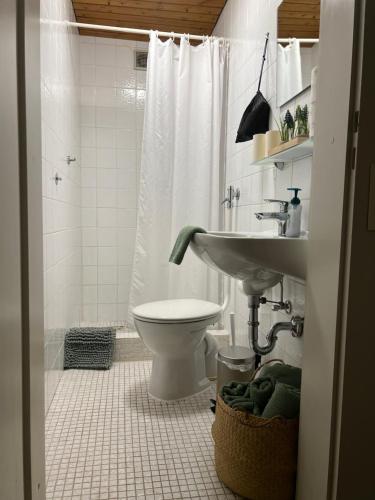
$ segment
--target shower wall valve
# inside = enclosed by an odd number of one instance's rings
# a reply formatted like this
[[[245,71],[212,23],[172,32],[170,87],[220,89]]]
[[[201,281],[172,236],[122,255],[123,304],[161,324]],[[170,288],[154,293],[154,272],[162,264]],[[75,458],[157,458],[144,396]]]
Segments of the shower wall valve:
[[[223,200],[221,204],[225,204],[226,202],[226,207],[230,209],[231,208],[233,207],[234,199],[239,200],[240,198],[240,190],[239,188],[235,189],[231,184],[227,189],[227,197]]]
[[[71,163],[76,161],[76,157],[71,157],[69,154],[66,158],[66,161],[69,166],[70,164]]]
[[[59,176],[58,173],[55,173],[54,178],[53,176],[53,180],[54,180],[57,187],[58,183],[62,181],[62,177]]]

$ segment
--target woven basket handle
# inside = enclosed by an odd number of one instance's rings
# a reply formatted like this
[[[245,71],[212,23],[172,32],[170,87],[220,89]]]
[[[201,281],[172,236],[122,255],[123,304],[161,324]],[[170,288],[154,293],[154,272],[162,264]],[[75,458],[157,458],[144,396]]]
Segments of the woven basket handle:
[[[267,361],[258,366],[254,372],[250,380],[250,382],[254,380],[256,376],[263,367],[269,364],[279,362],[277,363],[285,364],[283,360],[276,358]]]

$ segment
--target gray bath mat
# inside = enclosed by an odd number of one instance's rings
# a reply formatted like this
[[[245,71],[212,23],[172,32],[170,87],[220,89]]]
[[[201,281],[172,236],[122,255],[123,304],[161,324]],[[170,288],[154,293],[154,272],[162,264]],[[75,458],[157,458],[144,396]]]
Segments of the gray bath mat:
[[[74,368],[87,369],[109,369],[112,365],[116,333],[115,328],[93,328],[73,328],[69,330],[65,337],[64,350],[64,369]]]

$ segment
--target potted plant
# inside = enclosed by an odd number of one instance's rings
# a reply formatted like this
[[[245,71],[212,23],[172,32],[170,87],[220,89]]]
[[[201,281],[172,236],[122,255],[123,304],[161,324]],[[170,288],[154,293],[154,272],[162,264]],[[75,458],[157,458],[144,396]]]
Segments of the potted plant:
[[[294,128],[294,123],[293,118],[289,111],[289,109],[283,119],[280,115],[280,119],[278,120],[275,119],[280,135],[281,143],[285,143],[289,141],[291,137],[291,133],[293,136],[293,132],[291,132]]]
[[[300,105],[299,104],[296,109],[294,123],[295,121],[295,136],[298,137],[308,137],[309,135],[308,118],[309,113],[308,111],[308,107],[306,104],[302,109]]]

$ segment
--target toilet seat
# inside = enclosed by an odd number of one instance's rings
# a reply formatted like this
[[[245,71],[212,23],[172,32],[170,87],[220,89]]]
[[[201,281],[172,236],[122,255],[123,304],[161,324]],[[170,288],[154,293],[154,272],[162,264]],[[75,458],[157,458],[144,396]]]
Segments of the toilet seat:
[[[214,303],[206,301],[194,299],[177,299],[175,300],[168,300],[152,302],[140,305],[134,308],[133,313],[134,318],[140,321],[152,323],[172,324],[181,323],[190,323],[212,318],[213,320],[221,311],[221,307]]]

